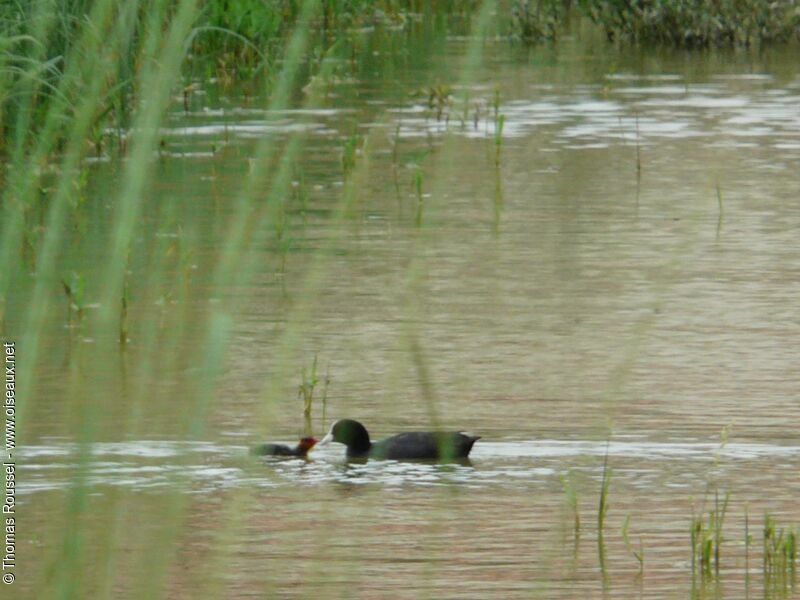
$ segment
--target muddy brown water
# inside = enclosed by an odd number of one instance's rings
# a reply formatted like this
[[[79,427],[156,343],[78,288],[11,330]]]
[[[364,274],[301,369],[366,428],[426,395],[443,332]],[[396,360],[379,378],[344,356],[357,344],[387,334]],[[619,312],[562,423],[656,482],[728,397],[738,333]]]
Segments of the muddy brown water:
[[[455,81],[468,40],[443,41],[444,52],[399,68],[392,78],[371,70],[333,83],[324,109],[267,115],[255,101],[210,87],[168,116],[157,184],[145,209],[132,267],[142,283],[134,292],[136,321],[161,326],[163,342],[144,346],[144,326],[135,325],[128,352],[112,359],[80,362],[76,348],[93,345],[89,335],[64,326],[64,311],[56,299],[45,339],[51,365],[39,375],[19,461],[21,591],[53,588],[74,526],[82,549],[71,573],[81,597],[183,597],[540,598],[791,597],[794,589],[763,582],[760,545],[765,512],[785,527],[800,525],[800,343],[800,202],[800,77],[791,54],[668,54],[623,52],[592,43],[565,42],[560,49],[525,53],[502,42],[490,44],[469,88],[468,109],[455,98],[439,120],[418,89]],[[247,445],[268,439],[296,440],[304,430],[296,387],[314,355],[330,377],[323,421],[319,384],[313,429],[320,436],[334,417],[358,417],[376,437],[440,424],[481,434],[469,465],[374,462],[348,466],[336,445],[314,451],[310,462],[248,458]],[[253,141],[271,135],[279,144],[293,134],[304,139],[288,219],[291,241],[283,258],[272,243],[256,247],[253,281],[232,289],[213,289],[207,273],[218,256],[233,194],[249,170]],[[211,304],[234,297],[234,326],[219,378],[199,430],[190,427],[200,366],[182,358],[197,351],[191,324],[203,323]],[[689,527],[692,516],[714,510],[714,493],[730,495],[718,578],[692,575]],[[355,202],[344,219],[334,219],[343,190],[340,150],[352,132],[368,136]],[[146,278],[149,252],[177,252],[172,236],[188,236],[190,251],[167,270],[187,273],[186,292]],[[69,256],[91,278],[93,252],[104,236],[101,200],[95,218]],[[601,554],[598,543],[597,510],[605,455],[613,472]],[[498,167],[491,102],[497,89],[505,121]],[[181,303],[186,326],[176,332],[167,307]],[[423,227],[416,228],[418,168],[422,172]],[[79,444],[85,415],[93,422],[90,445]],[[576,537],[569,489],[576,499],[581,529]],[[281,358],[292,365],[285,377],[274,375]],[[64,383],[79,370],[81,391]],[[745,544],[745,513],[752,541]],[[172,198],[172,214],[159,206]]]

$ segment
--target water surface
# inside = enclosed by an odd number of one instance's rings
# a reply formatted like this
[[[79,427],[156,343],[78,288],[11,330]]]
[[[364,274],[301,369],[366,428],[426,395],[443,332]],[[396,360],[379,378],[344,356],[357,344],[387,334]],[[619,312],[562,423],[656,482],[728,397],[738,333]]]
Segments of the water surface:
[[[409,59],[387,80],[367,68],[332,85],[324,108],[271,112],[233,90],[209,88],[169,114],[163,133],[158,184],[149,197],[131,261],[135,278],[132,339],[125,354],[90,362],[92,334],[65,323],[61,303],[50,317],[47,341],[49,368],[39,376],[25,443],[19,455],[19,507],[25,515],[20,555],[27,558],[22,590],[50,583],[71,526],[68,507],[81,504],[82,586],[89,597],[138,595],[148,584],[172,597],[296,597],[431,598],[764,596],[759,538],[765,512],[787,527],[800,523],[800,404],[797,400],[800,327],[800,207],[796,195],[800,162],[800,81],[793,58],[784,54],[639,54],[570,39],[555,50],[526,53],[498,41],[485,47],[485,62],[466,86],[456,77],[468,40],[451,37],[436,54]],[[318,388],[312,427],[318,435],[336,417],[358,417],[376,437],[440,424],[481,434],[469,466],[379,462],[348,466],[337,447],[315,451],[311,461],[254,459],[246,448],[259,440],[296,440],[304,430],[296,386],[315,355],[330,379],[324,421]],[[304,147],[293,172],[283,243],[266,236],[254,246],[254,280],[235,288],[215,289],[211,277],[239,185],[252,168],[252,145],[266,135],[279,144],[299,135]],[[720,578],[709,583],[691,575],[689,524],[713,508],[715,494],[730,494]],[[208,365],[194,361],[209,307],[233,299],[235,327],[223,356],[219,384],[199,409],[196,381]],[[109,210],[99,191],[86,231],[69,248],[65,262],[91,278]],[[351,135],[362,136],[355,199],[343,213],[342,148]],[[602,554],[599,550],[596,519],[605,456],[613,473]],[[440,115],[427,105],[426,87],[450,84],[453,96]],[[505,122],[498,162],[492,102],[497,89]],[[417,228],[417,173],[421,173],[422,227]],[[167,256],[166,273],[152,274],[153,258]],[[576,498],[581,527],[576,537],[570,497]],[[753,543],[745,545],[745,513]]]

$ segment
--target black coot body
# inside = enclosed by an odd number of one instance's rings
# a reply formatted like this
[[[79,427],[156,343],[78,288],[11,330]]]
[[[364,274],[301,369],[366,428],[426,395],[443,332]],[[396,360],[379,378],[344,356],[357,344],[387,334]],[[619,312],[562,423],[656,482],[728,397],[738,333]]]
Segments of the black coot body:
[[[253,448],[251,453],[256,455],[265,456],[292,457],[306,457],[308,452],[318,441],[312,437],[307,437],[301,439],[297,446],[293,448],[283,444],[271,443],[265,443]]]
[[[398,434],[372,444],[365,426],[357,421],[349,419],[341,419],[333,424],[329,432],[319,443],[323,445],[333,441],[344,444],[347,448],[347,458],[367,458],[401,460],[450,460],[467,458],[474,443],[481,437],[459,432],[411,432]]]

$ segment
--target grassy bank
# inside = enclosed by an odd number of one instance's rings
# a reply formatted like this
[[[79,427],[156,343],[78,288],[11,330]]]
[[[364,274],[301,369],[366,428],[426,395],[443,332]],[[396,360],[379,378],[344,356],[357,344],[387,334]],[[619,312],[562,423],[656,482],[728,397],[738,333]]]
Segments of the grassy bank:
[[[685,48],[744,46],[800,40],[800,13],[795,2],[788,1],[750,0],[708,2],[701,0],[637,0],[633,2],[624,2],[617,0],[584,0],[580,4],[581,8],[592,20],[603,28],[609,40],[617,40]]]
[[[224,0],[183,2],[172,0],[146,0],[124,3],[102,1],[44,2],[4,3],[0,7],[0,38],[2,45],[0,96],[2,100],[0,154],[7,156],[41,143],[47,151],[62,150],[74,132],[69,129],[71,120],[88,100],[93,103],[85,137],[90,144],[101,145],[108,130],[124,131],[130,126],[137,105],[150,90],[145,89],[145,72],[165,49],[166,33],[182,19],[179,42],[176,48],[176,70],[164,74],[174,92],[189,84],[191,75],[224,79],[262,77],[261,83],[274,80],[292,31],[297,27],[303,6],[309,5],[310,54],[319,58],[344,30],[378,20],[390,23],[401,17],[396,2],[333,1],[306,3],[287,1]]]
[[[693,49],[715,47],[735,47],[787,42],[800,39],[800,13],[795,2],[788,0],[771,1],[767,0],[709,1],[698,0],[576,0],[515,0],[512,7],[512,31],[514,36],[526,43],[555,42],[573,18],[587,18],[603,30],[609,41]]]

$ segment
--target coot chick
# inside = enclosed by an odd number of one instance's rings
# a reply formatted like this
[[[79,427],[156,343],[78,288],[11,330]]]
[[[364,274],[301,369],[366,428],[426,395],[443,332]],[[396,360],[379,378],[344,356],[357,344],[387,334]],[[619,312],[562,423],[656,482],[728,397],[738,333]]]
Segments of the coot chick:
[[[349,419],[342,419],[335,422],[326,436],[318,444],[324,445],[332,441],[344,444],[347,448],[347,458],[366,458],[404,460],[437,459],[451,460],[467,458],[474,443],[481,437],[459,432],[411,432],[398,434],[372,444],[365,426],[357,421]]]
[[[263,456],[296,457],[305,457],[310,449],[317,444],[318,440],[313,437],[304,437],[299,442],[296,447],[292,448],[286,445],[273,443],[267,443],[254,447],[251,452],[253,454]]]

